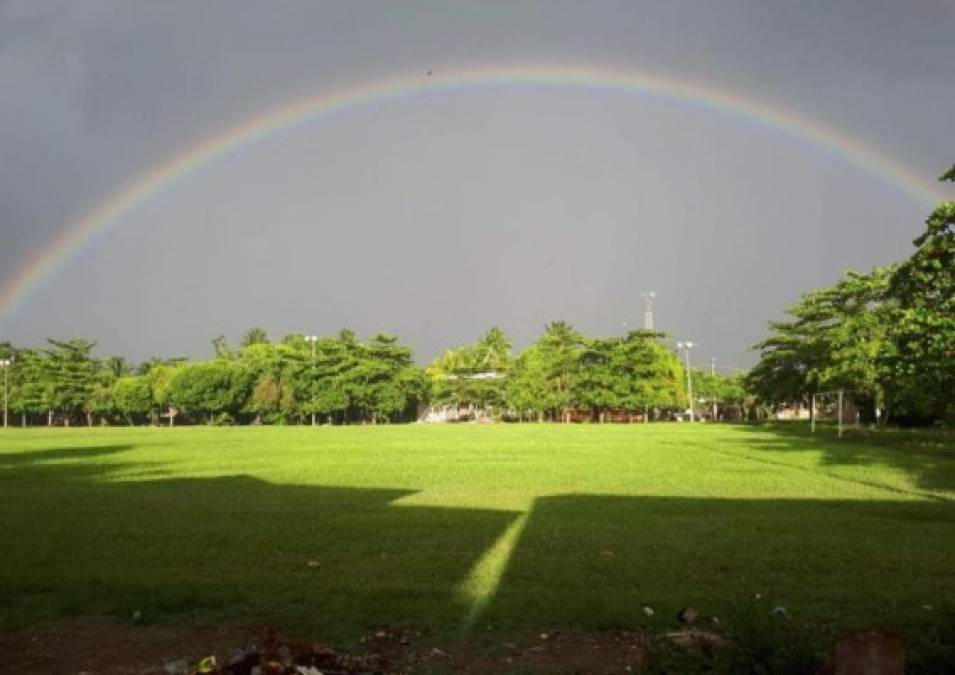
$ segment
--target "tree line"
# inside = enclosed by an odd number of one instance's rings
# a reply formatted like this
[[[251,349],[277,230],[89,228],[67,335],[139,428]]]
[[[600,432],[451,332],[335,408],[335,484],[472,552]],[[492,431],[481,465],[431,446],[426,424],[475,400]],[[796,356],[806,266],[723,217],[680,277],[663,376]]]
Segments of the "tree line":
[[[153,358],[135,367],[122,357],[95,358],[95,343],[87,340],[50,340],[43,348],[22,348],[0,343],[0,357],[13,357],[14,365],[9,370],[9,406],[16,422],[23,425],[128,424],[334,424],[402,422],[416,420],[426,405],[478,408],[497,420],[566,420],[568,411],[602,422],[609,411],[627,411],[630,416],[686,407],[684,371],[679,359],[659,333],[634,331],[623,337],[595,338],[584,336],[564,321],[550,323],[537,341],[515,356],[505,332],[495,326],[474,343],[446,351],[424,369],[414,364],[412,349],[384,332],[363,341],[346,328],[333,336],[315,337],[293,334],[271,343],[262,328],[251,328],[234,349],[221,336],[213,340],[214,357],[203,361]],[[725,404],[742,391],[739,379],[714,376],[708,389],[704,373],[698,373],[701,395],[721,396]]]
[[[761,358],[745,381],[750,390],[770,403],[806,401],[811,395],[828,390],[852,390],[864,422],[911,424],[952,423],[955,410],[951,404],[955,395],[955,202],[947,201],[938,206],[927,219],[925,231],[913,241],[915,249],[908,259],[864,273],[848,272],[832,287],[806,292],[786,311],[787,319],[771,323],[771,336],[757,345]],[[940,177],[942,181],[955,181],[955,166]]]
[[[511,357],[511,344],[500,329],[494,328],[472,344],[449,350],[438,357],[426,371],[431,385],[431,400],[435,405],[457,407],[470,403],[485,411],[498,410],[517,420],[559,421],[580,420],[604,421],[611,415],[618,419],[622,413],[628,421],[661,415],[661,411],[682,410],[688,406],[685,370],[677,355],[664,341],[664,333],[638,330],[619,337],[599,338],[584,336],[563,320],[547,324],[542,335],[516,357]],[[699,383],[695,396],[711,401],[717,398],[724,407],[732,404],[735,417],[741,417],[748,399],[740,378],[694,371],[693,376]]]
[[[424,406],[476,409],[495,419],[564,421],[648,418],[688,407],[683,364],[660,332],[636,331],[610,338],[587,337],[562,320],[549,323],[538,339],[515,356],[510,339],[496,326],[472,343],[445,351],[424,369],[415,365],[411,348],[384,332],[362,341],[350,329],[322,338],[293,334],[271,343],[261,327],[249,330],[234,350],[221,335],[213,341],[214,357],[206,361],[155,358],[134,367],[122,357],[94,358],[95,343],[85,340],[50,341],[43,348],[22,348],[0,342],[0,359],[14,360],[5,370],[10,411],[23,424],[119,423],[292,424],[309,421],[336,424],[398,422],[417,419]],[[693,370],[695,407],[705,409],[718,401],[718,416],[753,419],[768,415],[777,406],[808,403],[813,394],[837,389],[852,391],[864,422],[919,424],[955,422],[955,202],[948,201],[932,211],[909,259],[864,273],[848,272],[833,287],[808,291],[786,311],[787,319],[770,323],[770,336],[756,345],[760,361],[746,374],[733,377]],[[940,178],[955,182],[955,166]]]

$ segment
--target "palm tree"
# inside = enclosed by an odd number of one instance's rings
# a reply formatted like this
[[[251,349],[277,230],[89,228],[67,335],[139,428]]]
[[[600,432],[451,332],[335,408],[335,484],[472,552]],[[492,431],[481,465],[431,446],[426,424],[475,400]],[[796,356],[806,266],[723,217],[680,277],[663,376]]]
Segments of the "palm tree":
[[[264,344],[268,343],[268,338],[265,329],[258,327],[253,327],[244,333],[241,340],[241,345],[243,348],[258,344]]]
[[[478,354],[478,364],[481,369],[497,372],[503,372],[508,370],[511,364],[511,343],[501,328],[494,326],[477,342],[476,346]]]
[[[103,367],[116,379],[133,374],[133,367],[123,356],[111,356],[103,359]]]

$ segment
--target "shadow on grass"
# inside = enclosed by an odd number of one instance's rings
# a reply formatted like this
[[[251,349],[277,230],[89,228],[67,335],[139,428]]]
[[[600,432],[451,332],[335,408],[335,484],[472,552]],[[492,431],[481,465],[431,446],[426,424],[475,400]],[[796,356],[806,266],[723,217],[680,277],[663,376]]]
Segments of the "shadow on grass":
[[[46,462],[52,462],[90,459],[114,455],[133,449],[136,446],[128,445],[115,445],[84,447],[84,446],[53,448],[31,451],[0,454],[0,469],[23,468],[40,465]]]
[[[821,467],[862,466],[881,466],[907,473],[918,490],[938,492],[955,492],[955,433],[939,430],[885,430],[847,429],[843,438],[839,440],[835,426],[825,424],[818,425],[816,434],[811,433],[807,423],[780,422],[742,427],[760,433],[760,437],[748,441],[755,448],[778,452],[814,450],[822,453]],[[928,498],[945,499],[949,497],[922,492],[899,490],[881,483],[858,480],[854,482]],[[766,432],[770,432],[774,435],[770,438]]]
[[[0,568],[0,616],[8,626],[62,614],[110,613],[128,617],[140,611],[145,619],[182,612],[198,612],[203,618],[254,619],[331,640],[348,640],[379,625],[426,627],[442,632],[460,628],[471,607],[459,591],[476,565],[520,516],[508,511],[394,505],[414,490],[276,485],[246,476],[110,482],[111,464],[56,464],[36,459],[0,469],[0,529],[4,534],[4,563]],[[955,608],[955,505],[945,501],[762,500],[570,495],[537,498],[518,536],[501,551],[502,575],[475,627],[532,628],[549,626],[666,628],[684,605],[721,618],[726,628],[742,617],[768,618],[771,607],[782,604],[793,619],[839,629],[885,624],[915,631]]]
[[[771,608],[783,604],[792,617],[840,626],[919,623],[931,615],[922,605],[955,607],[955,507],[947,503],[907,501],[742,500],[647,497],[562,496],[537,499],[523,534],[484,621],[496,624],[520,622],[600,628],[673,625],[677,612],[686,605],[729,621],[743,613],[768,616]],[[643,613],[645,605],[655,610],[652,618]]]
[[[391,505],[397,499],[413,494],[412,490],[370,489],[277,485],[246,476],[109,482],[110,464],[48,464],[42,458],[74,456],[59,449],[0,469],[0,531],[4,532],[4,564],[0,570],[0,616],[8,627],[55,615],[101,613],[132,617],[136,611],[146,620],[173,613],[197,611],[208,617],[265,619],[291,629],[314,632],[330,639],[351,639],[367,628],[382,625],[457,626],[468,607],[458,588],[480,556],[518,515],[502,511]],[[98,454],[112,454],[117,448],[103,447]],[[98,450],[76,450],[92,457]],[[123,471],[137,467],[124,462]]]

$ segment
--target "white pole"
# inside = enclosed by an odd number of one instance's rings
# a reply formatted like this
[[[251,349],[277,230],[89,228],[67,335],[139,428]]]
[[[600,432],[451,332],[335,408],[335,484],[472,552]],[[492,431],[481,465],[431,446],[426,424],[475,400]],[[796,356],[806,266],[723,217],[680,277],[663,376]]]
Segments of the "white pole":
[[[316,344],[315,340],[311,340],[311,362],[312,366],[313,376],[314,377],[315,356],[316,348]],[[316,414],[313,409],[311,416],[311,426],[316,426]]]
[[[645,307],[644,318],[644,331],[652,331],[654,326],[653,317],[653,301],[656,295],[654,291],[649,291],[641,293],[643,298]]]
[[[685,349],[685,357],[687,381],[687,386],[689,402],[689,409],[690,421],[691,423],[695,421],[693,402],[692,381],[690,359],[690,349],[696,345],[693,342],[687,341],[685,342],[679,342],[677,346],[680,348]]]
[[[715,380],[715,376],[716,358],[712,356],[711,361],[711,375],[714,379],[713,386],[714,384],[714,390],[712,406],[713,408],[713,422],[716,422],[718,419],[718,407],[717,396],[715,392],[715,388],[716,384]]]
[[[6,359],[0,362],[4,371],[4,398],[3,421],[3,427],[8,428],[8,372],[11,361]]]
[[[838,392],[838,437],[842,439],[843,431],[843,390],[840,389]]]
[[[811,429],[811,433],[815,432],[816,413],[815,412],[815,393],[812,393],[810,400],[810,409]]]
[[[691,423],[695,421],[694,412],[693,392],[692,387],[692,380],[690,360],[690,350],[688,345],[686,352],[687,375],[688,385],[689,409]]]
[[[316,352],[316,343],[318,339],[316,335],[305,335],[305,340],[311,344],[311,363],[312,377],[314,380],[314,375]],[[311,414],[311,426],[314,427],[317,425],[316,414],[313,410]]]

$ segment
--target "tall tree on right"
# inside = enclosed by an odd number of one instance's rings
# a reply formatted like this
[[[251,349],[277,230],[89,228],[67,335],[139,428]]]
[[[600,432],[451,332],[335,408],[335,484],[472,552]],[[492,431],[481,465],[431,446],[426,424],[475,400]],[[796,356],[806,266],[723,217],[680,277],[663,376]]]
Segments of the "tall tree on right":
[[[903,410],[907,408],[913,412],[925,405],[936,420],[945,420],[951,409],[950,400],[955,389],[955,201],[945,201],[936,208],[926,222],[926,230],[912,242],[917,248],[911,257],[899,265],[890,281],[889,293],[898,305],[884,359],[892,369],[894,375],[891,396]],[[955,165],[939,179],[955,183]]]

